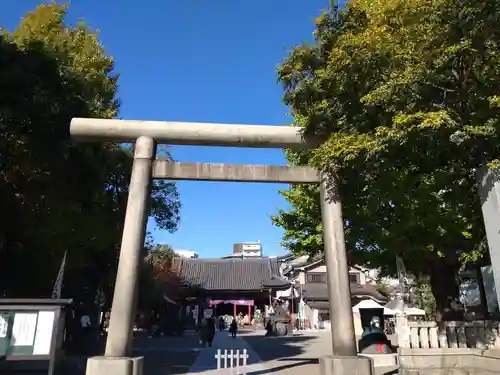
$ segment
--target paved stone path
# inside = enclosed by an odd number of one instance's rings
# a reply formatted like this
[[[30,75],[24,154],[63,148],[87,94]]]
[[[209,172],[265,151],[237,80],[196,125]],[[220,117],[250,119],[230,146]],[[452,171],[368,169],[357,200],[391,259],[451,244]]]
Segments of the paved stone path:
[[[144,375],[159,375],[180,374],[187,373],[190,367],[199,355],[201,349],[198,343],[198,335],[195,332],[191,333],[186,333],[181,337],[135,338],[133,350],[133,355],[144,356]]]
[[[307,332],[303,334],[289,337],[264,337],[264,331],[256,332],[243,332],[234,339],[226,332],[217,332],[212,347],[201,348],[198,341],[198,335],[194,332],[187,332],[181,337],[162,337],[158,338],[136,337],[134,344],[133,355],[144,356],[144,375],[196,374],[205,375],[215,375],[217,362],[215,358],[217,350],[246,349],[249,356],[246,375],[262,375],[266,374],[281,375],[319,375],[318,358],[331,353],[330,332]],[[376,368],[376,375],[388,375],[397,373],[395,366],[387,368]],[[83,375],[85,370],[85,360],[82,361],[83,368],[70,372],[75,375]]]
[[[260,360],[264,362],[267,372],[279,375],[319,375],[318,357],[329,355],[331,351],[330,332],[309,332],[299,335],[287,337],[265,337],[263,332],[243,334],[241,337],[254,349]],[[380,367],[376,368],[376,375],[383,375],[396,374],[398,369],[394,366],[389,367]],[[258,372],[252,375],[259,375],[266,372]]]
[[[246,348],[248,356],[246,372],[248,374],[267,373],[267,367],[262,362],[259,356],[247,341],[238,336],[236,338],[232,338],[228,332],[224,331],[225,332],[217,332],[211,347],[207,347],[202,349],[192,366],[189,369],[189,373],[192,374],[202,373],[204,375],[214,374],[217,373],[217,361],[215,357],[218,349],[225,350],[238,349],[241,351]]]

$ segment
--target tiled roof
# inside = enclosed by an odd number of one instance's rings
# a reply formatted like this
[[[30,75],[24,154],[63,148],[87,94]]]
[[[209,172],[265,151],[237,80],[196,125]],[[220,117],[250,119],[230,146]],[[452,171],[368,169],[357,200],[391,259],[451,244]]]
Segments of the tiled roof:
[[[307,305],[311,308],[321,310],[330,310],[329,301],[310,301],[312,302],[307,302]]]
[[[266,288],[270,289],[275,288],[280,289],[289,288],[291,284],[291,282],[287,280],[277,276],[273,276],[272,278],[268,279],[263,282],[262,286],[264,289]]]
[[[277,259],[279,261],[284,261],[289,260],[294,258],[296,256],[292,253],[288,253],[283,255],[277,256],[276,260]]]
[[[308,269],[312,267],[323,265],[325,264],[324,255],[322,254],[318,254],[314,256],[310,257],[305,255],[301,256],[293,256],[290,254],[286,254],[286,255],[276,258],[280,261],[288,265],[287,272],[291,271],[293,269]],[[350,267],[364,272],[366,268],[356,265],[351,265]]]
[[[308,283],[302,286],[302,292],[305,300],[328,300],[328,294],[327,285],[323,283]],[[374,286],[369,284],[362,285],[356,284],[350,284],[352,297],[368,297],[373,299],[377,301],[387,301],[387,298],[378,292]]]
[[[205,290],[220,291],[226,290],[243,291],[251,291],[260,290],[266,287],[288,287],[290,283],[279,276],[279,265],[276,259],[270,258],[246,259],[196,259],[174,258],[173,265],[181,279],[188,284],[198,287]]]

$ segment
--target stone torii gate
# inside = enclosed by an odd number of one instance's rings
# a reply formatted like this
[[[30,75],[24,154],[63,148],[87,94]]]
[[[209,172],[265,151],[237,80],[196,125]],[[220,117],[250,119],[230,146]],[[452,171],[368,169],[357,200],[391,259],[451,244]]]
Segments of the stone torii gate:
[[[341,206],[336,183],[309,167],[170,162],[156,158],[156,144],[218,146],[264,148],[304,148],[308,145],[298,128],[287,126],[265,126],[120,120],[75,118],[71,121],[70,132],[75,141],[135,143],[135,151],[113,301],[107,342],[104,357],[89,358],[87,365],[87,375],[142,375],[142,358],[131,358],[131,352],[141,251],[144,244],[152,179],[223,181],[286,183],[320,183],[322,217],[324,230],[324,248],[330,308],[332,356],[321,358],[320,364],[323,375],[373,374],[371,359],[358,357],[352,317],[351,299]]]

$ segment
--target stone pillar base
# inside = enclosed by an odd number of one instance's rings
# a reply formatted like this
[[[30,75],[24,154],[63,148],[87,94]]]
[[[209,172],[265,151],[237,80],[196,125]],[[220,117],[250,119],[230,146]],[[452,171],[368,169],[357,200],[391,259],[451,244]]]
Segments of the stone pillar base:
[[[327,356],[319,358],[320,372],[321,375],[374,375],[374,366],[371,358],[356,356]]]
[[[86,375],[143,375],[143,357],[104,357],[92,357],[87,360]]]

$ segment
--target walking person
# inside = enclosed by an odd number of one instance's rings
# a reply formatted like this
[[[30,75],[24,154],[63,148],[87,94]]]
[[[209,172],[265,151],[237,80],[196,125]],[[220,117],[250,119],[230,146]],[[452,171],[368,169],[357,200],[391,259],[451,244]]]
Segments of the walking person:
[[[235,338],[237,333],[238,325],[236,321],[236,318],[233,318],[232,322],[231,322],[229,330],[230,332],[232,337]]]
[[[206,346],[207,340],[207,328],[206,330],[207,323],[207,319],[205,318],[203,318],[200,323],[198,327],[199,339],[199,343],[204,347]]]
[[[160,324],[159,326],[160,320],[159,315],[156,311],[152,310],[149,318],[148,331],[148,338],[158,337],[160,329]]]
[[[215,326],[215,320],[213,317],[209,317],[211,318],[207,319],[206,334],[206,340],[208,344],[209,347],[211,347],[215,334],[216,329]]]
[[[222,315],[219,319],[219,331],[221,331],[221,332],[225,330],[226,326],[226,324],[223,316]]]

